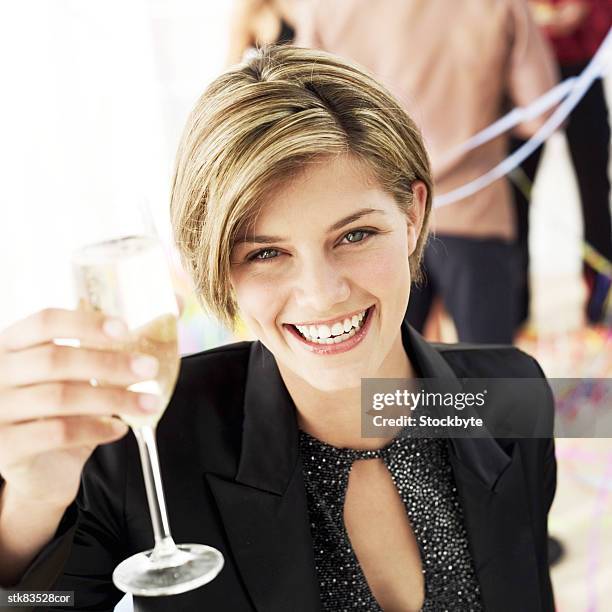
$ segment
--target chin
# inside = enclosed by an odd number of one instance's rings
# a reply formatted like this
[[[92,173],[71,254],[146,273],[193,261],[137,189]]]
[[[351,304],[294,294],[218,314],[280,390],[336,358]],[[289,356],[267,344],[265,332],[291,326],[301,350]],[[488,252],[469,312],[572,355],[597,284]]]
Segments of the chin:
[[[323,392],[338,392],[344,390],[357,388],[361,386],[362,378],[368,378],[367,372],[359,373],[360,372],[349,373],[345,367],[342,371],[336,372],[329,371],[323,372],[318,371],[314,372],[311,371],[303,373],[296,372],[296,374],[302,378],[312,387]]]

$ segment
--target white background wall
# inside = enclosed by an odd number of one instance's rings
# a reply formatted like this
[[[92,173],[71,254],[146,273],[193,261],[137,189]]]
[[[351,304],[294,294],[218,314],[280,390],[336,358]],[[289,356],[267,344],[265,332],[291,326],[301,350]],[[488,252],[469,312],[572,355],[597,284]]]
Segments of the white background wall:
[[[206,84],[221,70],[225,59],[228,1],[158,0],[3,0],[0,22],[0,74],[3,82],[0,109],[0,327],[45,305],[70,307],[74,303],[69,264],[70,250],[118,224],[119,220],[134,215],[139,203],[146,198],[165,237],[170,235],[167,214],[169,185],[176,145],[187,114]]]

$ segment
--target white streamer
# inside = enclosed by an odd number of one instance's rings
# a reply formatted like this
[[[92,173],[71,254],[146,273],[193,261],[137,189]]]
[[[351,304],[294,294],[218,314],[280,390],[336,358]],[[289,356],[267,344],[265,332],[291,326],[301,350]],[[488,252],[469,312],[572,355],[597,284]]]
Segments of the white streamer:
[[[457,155],[457,151],[466,152],[480,145],[526,119],[537,116],[555,104],[567,94],[567,97],[534,135],[513,153],[485,174],[462,186],[434,198],[433,207],[439,208],[466,198],[485,188],[514,169],[554,133],[565,120],[596,79],[603,77],[612,58],[612,27],[595,55],[581,74],[558,85],[526,107],[517,109],[475,135],[458,148],[452,155]],[[517,116],[522,118],[516,121]]]
[[[519,124],[537,117],[558,103],[567,96],[576,81],[576,77],[571,77],[557,85],[525,107],[517,107],[501,118],[467,140],[442,159],[439,165],[443,168],[450,162],[502,134]]]

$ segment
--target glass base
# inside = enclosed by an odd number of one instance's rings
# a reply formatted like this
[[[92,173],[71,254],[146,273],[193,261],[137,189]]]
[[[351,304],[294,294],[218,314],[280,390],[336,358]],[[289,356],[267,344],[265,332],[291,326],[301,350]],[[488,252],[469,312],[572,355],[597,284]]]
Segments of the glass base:
[[[167,555],[153,556],[153,550],[138,553],[126,559],[117,566],[113,573],[113,581],[116,587],[124,592],[140,596],[163,596],[179,594],[199,587],[213,580],[223,567],[224,563],[223,555],[213,547],[197,544],[180,544],[177,551]]]

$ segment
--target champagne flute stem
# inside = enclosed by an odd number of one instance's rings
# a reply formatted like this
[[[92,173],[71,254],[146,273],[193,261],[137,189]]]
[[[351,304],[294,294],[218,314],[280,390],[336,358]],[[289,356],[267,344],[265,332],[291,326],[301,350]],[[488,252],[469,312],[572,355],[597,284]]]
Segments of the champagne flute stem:
[[[171,536],[167,514],[158,457],[155,434],[155,427],[147,426],[142,426],[133,429],[138,444],[144,478],[147,497],[155,539],[155,546],[151,559],[155,560],[176,552],[177,548]]]

